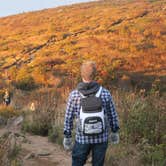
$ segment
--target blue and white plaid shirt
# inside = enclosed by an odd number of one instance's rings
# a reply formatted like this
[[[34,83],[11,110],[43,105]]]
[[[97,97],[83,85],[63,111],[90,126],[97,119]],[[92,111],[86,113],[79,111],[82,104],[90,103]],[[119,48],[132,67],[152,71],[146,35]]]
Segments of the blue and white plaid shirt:
[[[104,110],[104,114],[106,115],[107,119],[107,126],[104,132],[101,134],[93,136],[86,136],[81,132],[78,130],[76,130],[76,141],[81,144],[90,144],[106,142],[108,141],[108,137],[109,129],[111,128],[112,131],[115,132],[119,129],[118,118],[113,101],[110,93],[107,89],[103,88],[102,87],[102,91],[100,95],[102,102],[102,106]],[[78,119],[80,114],[81,104],[80,105],[81,96],[79,91],[77,90],[75,90],[70,93],[67,105],[65,117],[64,126],[64,133],[65,137],[71,137],[71,132],[73,128],[73,122],[74,118]]]

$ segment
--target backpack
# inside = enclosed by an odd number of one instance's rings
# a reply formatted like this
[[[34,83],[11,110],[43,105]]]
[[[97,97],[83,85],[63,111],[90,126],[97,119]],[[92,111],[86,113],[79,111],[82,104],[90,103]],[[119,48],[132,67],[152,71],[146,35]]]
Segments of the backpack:
[[[81,129],[84,135],[97,135],[103,133],[105,129],[104,111],[102,107],[102,101],[100,97],[100,95],[102,91],[102,87],[100,87],[98,91],[95,95],[91,96],[84,96],[84,95],[80,93],[81,95],[81,102],[80,117],[80,121]]]

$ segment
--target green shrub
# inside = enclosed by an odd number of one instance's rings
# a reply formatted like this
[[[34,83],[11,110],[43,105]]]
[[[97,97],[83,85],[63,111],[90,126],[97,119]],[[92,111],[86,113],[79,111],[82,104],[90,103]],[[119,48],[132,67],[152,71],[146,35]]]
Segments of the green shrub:
[[[15,82],[15,86],[17,89],[26,90],[31,90],[36,88],[37,87],[34,80],[32,76],[27,76],[24,78],[20,79]]]
[[[60,145],[62,145],[63,135],[63,131],[62,127],[58,126],[53,126],[55,127],[52,127],[49,131],[48,137],[49,141],[56,143]]]
[[[157,144],[161,143],[163,135],[162,129],[163,130],[165,129],[161,127],[164,125],[164,121],[166,120],[166,117],[160,115],[163,111],[162,108],[158,107],[156,107],[152,100],[147,99],[141,100],[142,99],[137,99],[137,101],[131,105],[127,120],[124,124],[124,127],[127,135],[127,141],[128,139],[130,143],[136,143],[140,142],[141,138],[143,138],[147,139],[149,143],[155,145],[157,142]]]
[[[17,111],[13,108],[14,107],[1,105],[0,108],[0,116],[2,116],[2,117],[7,119],[11,118],[15,116],[17,116],[21,113]]]
[[[164,164],[166,161],[165,156],[166,144],[154,145],[154,146],[149,144],[144,138],[142,142],[142,143],[139,144],[139,147],[141,151],[141,155],[142,163],[150,165],[159,165],[164,166]]]
[[[139,156],[141,161],[140,162],[145,165],[164,165],[165,160],[164,156],[165,156],[166,147],[165,140],[166,142],[165,131],[164,133],[166,125],[165,123],[166,119],[166,116],[164,116],[166,106],[164,101],[165,101],[164,97],[158,95],[160,94],[152,93],[150,95],[138,94],[134,93],[120,92],[117,97],[118,101],[117,102],[121,109],[121,112],[119,112],[120,120],[121,123],[120,126],[121,143],[125,145],[130,146],[131,144],[136,146],[139,148],[138,151]]]
[[[22,126],[22,130],[25,132],[28,132],[36,135],[47,136],[49,131],[52,127],[51,121],[49,116],[50,115],[45,112],[37,113],[35,112],[33,116],[33,117],[32,121],[29,121],[25,120]]]

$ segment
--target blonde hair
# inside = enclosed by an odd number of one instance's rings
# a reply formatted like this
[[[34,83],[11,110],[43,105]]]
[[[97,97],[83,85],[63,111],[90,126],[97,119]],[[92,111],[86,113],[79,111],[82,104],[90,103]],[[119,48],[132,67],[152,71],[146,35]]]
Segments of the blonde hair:
[[[82,64],[81,69],[81,76],[84,80],[88,81],[92,81],[95,77],[96,73],[96,63],[93,61],[86,61]]]

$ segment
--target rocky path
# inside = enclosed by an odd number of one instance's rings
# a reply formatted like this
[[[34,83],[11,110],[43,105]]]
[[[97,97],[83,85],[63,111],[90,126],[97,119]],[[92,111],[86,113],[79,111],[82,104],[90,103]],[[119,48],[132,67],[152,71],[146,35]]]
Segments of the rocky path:
[[[59,145],[48,141],[48,137],[44,137],[35,135],[31,135],[27,133],[23,134],[21,131],[21,125],[23,120],[22,116],[11,119],[11,120],[8,121],[7,125],[2,128],[0,128],[0,137],[2,141],[1,142],[0,147],[0,151],[2,154],[0,153],[0,156],[5,156],[12,149],[17,145],[19,148],[19,153],[17,157],[21,162],[21,166],[70,166],[71,164],[71,156],[70,152],[67,152]],[[5,135],[9,135],[8,136],[4,138]],[[7,157],[6,159],[3,161],[7,161]],[[1,161],[1,157],[0,160]]]
[[[63,148],[56,144],[49,142],[47,137],[43,137],[34,135],[27,134],[23,136],[25,137],[20,138],[22,137],[19,138],[19,142],[21,149],[18,157],[22,162],[22,166],[70,166],[71,164],[71,157],[70,152],[66,152]],[[4,129],[0,129],[0,137],[6,132],[9,130],[2,128]]]
[[[20,162],[21,166],[71,166],[71,152],[68,152],[64,150],[62,146],[59,145],[48,141],[48,137],[44,137],[35,135],[27,134],[29,133],[23,134],[21,131],[21,125],[23,120],[23,116],[19,116],[8,121],[7,125],[2,128],[0,128],[0,136],[1,140],[0,149],[0,157],[4,156],[2,162],[6,163],[4,164],[0,163],[0,166],[5,166],[8,161],[8,157],[7,157],[10,151],[14,151],[14,149],[16,146],[20,148],[17,158]],[[86,166],[90,166],[91,157],[89,157],[88,161],[86,165]],[[0,162],[1,160],[3,158],[0,158]]]
[[[70,154],[64,151],[59,145],[48,142],[48,138],[47,137],[35,136],[30,135],[26,135],[27,142],[23,143],[22,144],[21,158],[23,159],[23,166],[54,166],[70,166],[71,164],[71,159]]]

